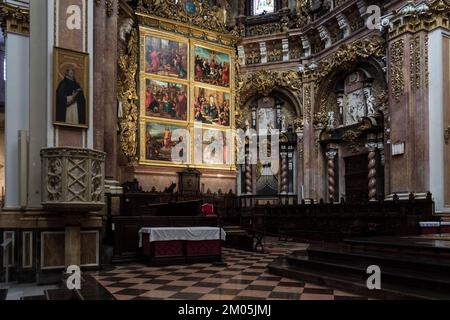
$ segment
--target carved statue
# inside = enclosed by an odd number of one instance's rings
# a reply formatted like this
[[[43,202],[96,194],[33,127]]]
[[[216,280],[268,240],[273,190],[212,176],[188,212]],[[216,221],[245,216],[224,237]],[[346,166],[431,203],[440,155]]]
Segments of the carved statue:
[[[123,22],[123,23],[120,28],[120,38],[124,43],[125,41],[126,43],[128,34],[132,31],[134,22],[133,19],[129,18]]]
[[[328,112],[328,122],[327,127],[330,128],[334,128],[335,119],[334,114],[334,112],[332,111],[330,112]]]
[[[375,98],[372,93],[372,89],[370,88],[365,88],[364,91],[364,95],[366,100],[367,112],[368,110],[368,115],[374,115],[375,113],[375,109],[374,105],[375,101]]]
[[[343,96],[339,96],[337,99],[337,103],[339,112],[339,124],[342,125],[344,124],[344,100]]]

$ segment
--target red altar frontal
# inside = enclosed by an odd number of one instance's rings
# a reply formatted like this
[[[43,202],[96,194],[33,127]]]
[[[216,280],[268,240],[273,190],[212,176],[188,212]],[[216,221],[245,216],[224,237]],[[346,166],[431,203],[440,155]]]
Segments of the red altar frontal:
[[[162,262],[166,261],[187,262],[191,262],[209,260],[216,260],[220,259],[222,242],[226,240],[226,234],[223,229],[214,227],[181,227],[176,228],[167,227],[163,228],[142,228],[139,232],[140,246],[143,256],[150,262]]]

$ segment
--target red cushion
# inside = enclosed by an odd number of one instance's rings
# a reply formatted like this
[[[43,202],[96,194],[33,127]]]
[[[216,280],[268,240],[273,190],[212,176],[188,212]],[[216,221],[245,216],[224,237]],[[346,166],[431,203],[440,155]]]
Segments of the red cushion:
[[[206,204],[202,205],[202,214],[205,216],[209,216],[214,215],[214,206],[211,204]]]

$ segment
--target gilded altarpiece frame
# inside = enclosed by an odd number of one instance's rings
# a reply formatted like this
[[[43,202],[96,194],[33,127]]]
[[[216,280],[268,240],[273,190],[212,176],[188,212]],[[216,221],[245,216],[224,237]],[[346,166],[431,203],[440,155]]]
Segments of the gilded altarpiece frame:
[[[234,162],[235,156],[235,143],[233,134],[235,127],[235,72],[236,54],[234,48],[230,47],[151,28],[139,26],[140,51],[139,86],[138,90],[140,98],[140,144],[140,165],[169,167],[208,169],[234,171],[236,167]],[[226,153],[222,157],[227,160],[222,164],[218,163],[212,164],[204,163],[203,156],[200,162],[195,155],[196,149],[195,133],[208,131],[215,132],[222,132],[226,140]],[[189,137],[182,142],[187,144],[187,150],[182,150],[183,157],[187,157],[187,161],[175,162],[167,161],[167,150],[164,151],[166,155],[161,157],[161,152],[154,152],[154,147],[148,145],[149,141],[157,140],[156,145],[167,145],[163,140],[169,136],[168,129],[185,128],[189,133]],[[214,79],[221,79],[217,81],[197,81],[196,76],[196,53],[199,49],[205,52],[210,52],[213,60],[217,57],[218,63],[214,64],[208,59],[208,67],[220,65],[220,75]],[[159,40],[148,39],[162,39],[166,47],[175,48],[174,53],[182,46],[187,45],[187,57],[180,57],[175,53],[175,62],[169,62],[161,55],[157,58],[157,54],[148,52],[149,42],[156,43],[159,47]],[[205,116],[208,121],[199,121],[196,117],[196,108],[200,90],[208,101],[210,106],[214,104],[217,110],[213,115]],[[187,111],[185,117],[181,117],[183,108],[175,102],[168,105],[167,101],[183,101],[187,99]],[[160,68],[149,55],[153,55],[157,59],[165,60],[167,68]],[[155,140],[149,132],[155,133],[158,127],[163,129]],[[170,88],[169,94],[160,94],[160,88]],[[149,101],[154,102],[155,98],[160,102],[150,105]],[[149,59],[154,64],[149,68]],[[185,58],[187,68],[183,69]],[[230,60],[225,64],[226,57]],[[188,92],[183,92],[186,87]],[[204,140],[202,136],[200,143]]]

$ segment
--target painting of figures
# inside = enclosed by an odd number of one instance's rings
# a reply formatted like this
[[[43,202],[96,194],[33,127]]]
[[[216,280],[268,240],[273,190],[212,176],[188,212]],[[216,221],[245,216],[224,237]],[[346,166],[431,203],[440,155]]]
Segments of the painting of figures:
[[[145,82],[145,108],[146,116],[153,117],[157,117],[175,120],[187,121],[187,112],[188,106],[187,91],[188,89],[186,85],[163,81],[146,79]]]
[[[275,8],[275,0],[253,0],[254,14],[255,15],[259,15],[267,13],[273,13]]]
[[[195,121],[213,125],[230,126],[230,95],[229,93],[197,87],[195,87],[194,92],[194,97],[195,101],[194,106],[194,117]]]
[[[195,66],[194,75],[195,81],[209,84],[224,87],[230,87],[230,57],[228,54],[212,50],[198,46],[195,46],[194,53],[195,51]]]
[[[231,158],[229,141],[231,141],[231,136],[229,136],[230,132],[213,129],[197,129],[194,131],[195,153],[195,163],[201,165],[225,165],[230,164]]]
[[[146,124],[146,134],[145,155],[147,160],[155,161],[176,162],[182,162],[186,163],[188,158],[188,152],[187,147],[188,143],[186,135],[187,131],[185,127],[175,125],[150,122]]]
[[[186,43],[182,43],[153,36],[147,36],[145,39],[145,73],[154,74],[187,80],[188,72],[188,46]]]

